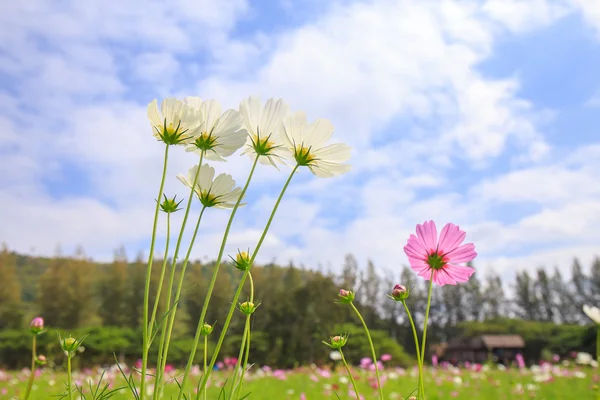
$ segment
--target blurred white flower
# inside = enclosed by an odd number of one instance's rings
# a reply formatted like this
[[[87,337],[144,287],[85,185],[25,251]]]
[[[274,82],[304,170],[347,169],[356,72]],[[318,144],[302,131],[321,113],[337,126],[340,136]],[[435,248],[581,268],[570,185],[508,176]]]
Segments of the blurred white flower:
[[[220,103],[215,100],[202,101],[201,99],[194,97],[189,97],[185,99],[186,103],[196,111],[200,122],[200,124],[188,146],[186,147],[186,151],[201,154],[204,150],[204,157],[209,160],[220,161],[225,161],[224,157],[228,157],[244,145],[247,138],[247,131],[242,128],[242,118],[238,111],[234,110],[228,110],[223,113]]]
[[[584,372],[580,371],[575,371],[574,374],[575,377],[581,379],[583,379],[587,376],[586,375]]]
[[[585,314],[597,324],[600,324],[600,309],[596,307],[593,306],[583,305],[583,310]]]
[[[206,207],[233,208],[241,194],[242,188],[235,188],[235,182],[231,176],[227,174],[221,174],[214,178],[215,170],[206,163],[200,169],[197,181],[194,190],[201,202]],[[177,175],[178,179],[189,188],[191,188],[199,166],[196,165],[189,170],[187,177],[181,174]]]
[[[333,133],[334,129],[333,124],[328,120],[321,118],[309,124],[308,124],[305,112],[299,111],[284,118],[284,130],[283,139],[287,148],[292,153],[297,165],[306,166],[318,177],[330,177],[346,173],[351,169],[350,165],[344,163],[350,158],[351,152],[350,147],[342,143],[337,143],[326,145]]]
[[[240,114],[242,116],[243,128],[248,132],[248,136],[245,149],[243,154],[247,154],[253,159],[258,156],[261,163],[268,165],[270,164],[277,168],[276,162],[284,163],[285,158],[289,157],[289,153],[283,144],[282,140],[283,120],[289,109],[287,104],[281,99],[276,100],[272,99],[267,100],[264,106],[259,98],[255,97],[251,97],[242,101],[239,108]]]
[[[339,351],[331,351],[329,355],[330,359],[334,361],[338,361],[342,359],[341,354],[340,355]]]
[[[575,361],[578,364],[585,365],[589,365],[593,360],[592,356],[588,353],[582,352],[578,352],[580,353],[577,353]]]

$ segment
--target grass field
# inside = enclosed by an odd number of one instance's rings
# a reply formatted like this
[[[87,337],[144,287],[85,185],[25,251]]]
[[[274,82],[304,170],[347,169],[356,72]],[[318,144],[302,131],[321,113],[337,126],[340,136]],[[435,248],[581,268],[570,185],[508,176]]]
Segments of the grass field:
[[[527,369],[512,369],[502,370],[492,367],[429,369],[426,378],[427,400],[439,399],[547,399],[582,400],[595,398],[595,378],[596,370],[586,367],[544,364]],[[307,367],[284,371],[280,370],[259,369],[250,374],[242,389],[244,394],[250,392],[249,399],[263,400],[294,399],[337,399],[336,393],[342,399],[354,399],[348,379],[341,368],[334,372],[314,367]],[[416,386],[416,371],[387,367],[382,374],[384,392],[387,399],[405,399]],[[65,374],[46,369],[39,372],[30,399],[41,400],[59,398],[52,396],[64,392]],[[0,399],[22,398],[28,377],[28,370],[13,372],[0,371]],[[359,386],[359,390],[364,399],[376,399],[377,395],[373,372],[356,368],[353,372]],[[226,371],[215,371],[207,399],[218,399],[221,388],[230,374]],[[87,390],[87,381],[97,382],[101,371],[86,370],[75,374],[74,381],[79,385],[83,384]],[[115,388],[124,384],[117,369],[113,367],[106,372],[104,380]],[[172,380],[166,390],[164,398],[176,397],[177,386]],[[132,395],[124,390],[112,399],[133,399]],[[198,380],[200,371],[194,370],[194,381]],[[176,376],[177,371],[173,371],[171,376]]]

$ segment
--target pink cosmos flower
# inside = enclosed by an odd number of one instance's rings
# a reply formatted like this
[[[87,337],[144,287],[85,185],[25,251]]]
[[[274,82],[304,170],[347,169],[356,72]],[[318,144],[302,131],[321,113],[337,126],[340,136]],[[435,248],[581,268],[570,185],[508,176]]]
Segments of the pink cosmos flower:
[[[385,362],[392,360],[392,355],[386,353],[381,356],[381,360]]]
[[[466,282],[474,272],[473,268],[461,265],[474,259],[477,255],[474,244],[470,243],[462,244],[466,236],[465,232],[460,230],[458,226],[451,223],[446,224],[442,229],[438,238],[437,229],[434,221],[426,221],[422,225],[418,224],[416,228],[417,235],[411,234],[404,249],[408,257],[412,269],[416,271],[418,275],[429,281],[433,273],[433,282],[441,286],[448,284],[454,285],[461,282]]]

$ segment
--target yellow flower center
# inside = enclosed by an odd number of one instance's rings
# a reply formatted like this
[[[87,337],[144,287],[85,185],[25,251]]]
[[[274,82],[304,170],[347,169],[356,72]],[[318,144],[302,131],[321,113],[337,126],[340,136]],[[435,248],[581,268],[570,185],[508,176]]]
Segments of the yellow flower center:
[[[194,143],[196,147],[202,150],[209,150],[216,146],[217,143],[216,138],[212,137],[212,135],[206,132],[203,132],[199,137],[195,139]]]
[[[310,148],[308,148],[302,145],[298,145],[295,149],[294,154],[296,160],[299,165],[308,165],[317,158],[311,153]]]
[[[276,147],[275,143],[269,140],[269,137],[260,137],[256,135],[253,135],[253,147],[257,154],[262,155],[269,155],[270,151],[272,151]]]

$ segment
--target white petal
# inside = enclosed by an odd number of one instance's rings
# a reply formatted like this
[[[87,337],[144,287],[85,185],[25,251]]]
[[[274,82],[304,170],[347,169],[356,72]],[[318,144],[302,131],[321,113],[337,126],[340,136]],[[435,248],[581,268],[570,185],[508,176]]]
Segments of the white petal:
[[[312,152],[317,159],[317,160],[322,161],[339,163],[347,161],[351,155],[351,148],[343,143],[336,143],[328,146],[316,149]]]
[[[304,138],[307,147],[311,147],[315,149],[322,147],[327,141],[329,141],[335,129],[332,123],[328,119],[320,118],[311,123]]]
[[[197,180],[197,185],[202,191],[211,189],[212,182],[215,172],[214,168],[210,167],[208,164],[204,164],[200,169],[199,176]]]

